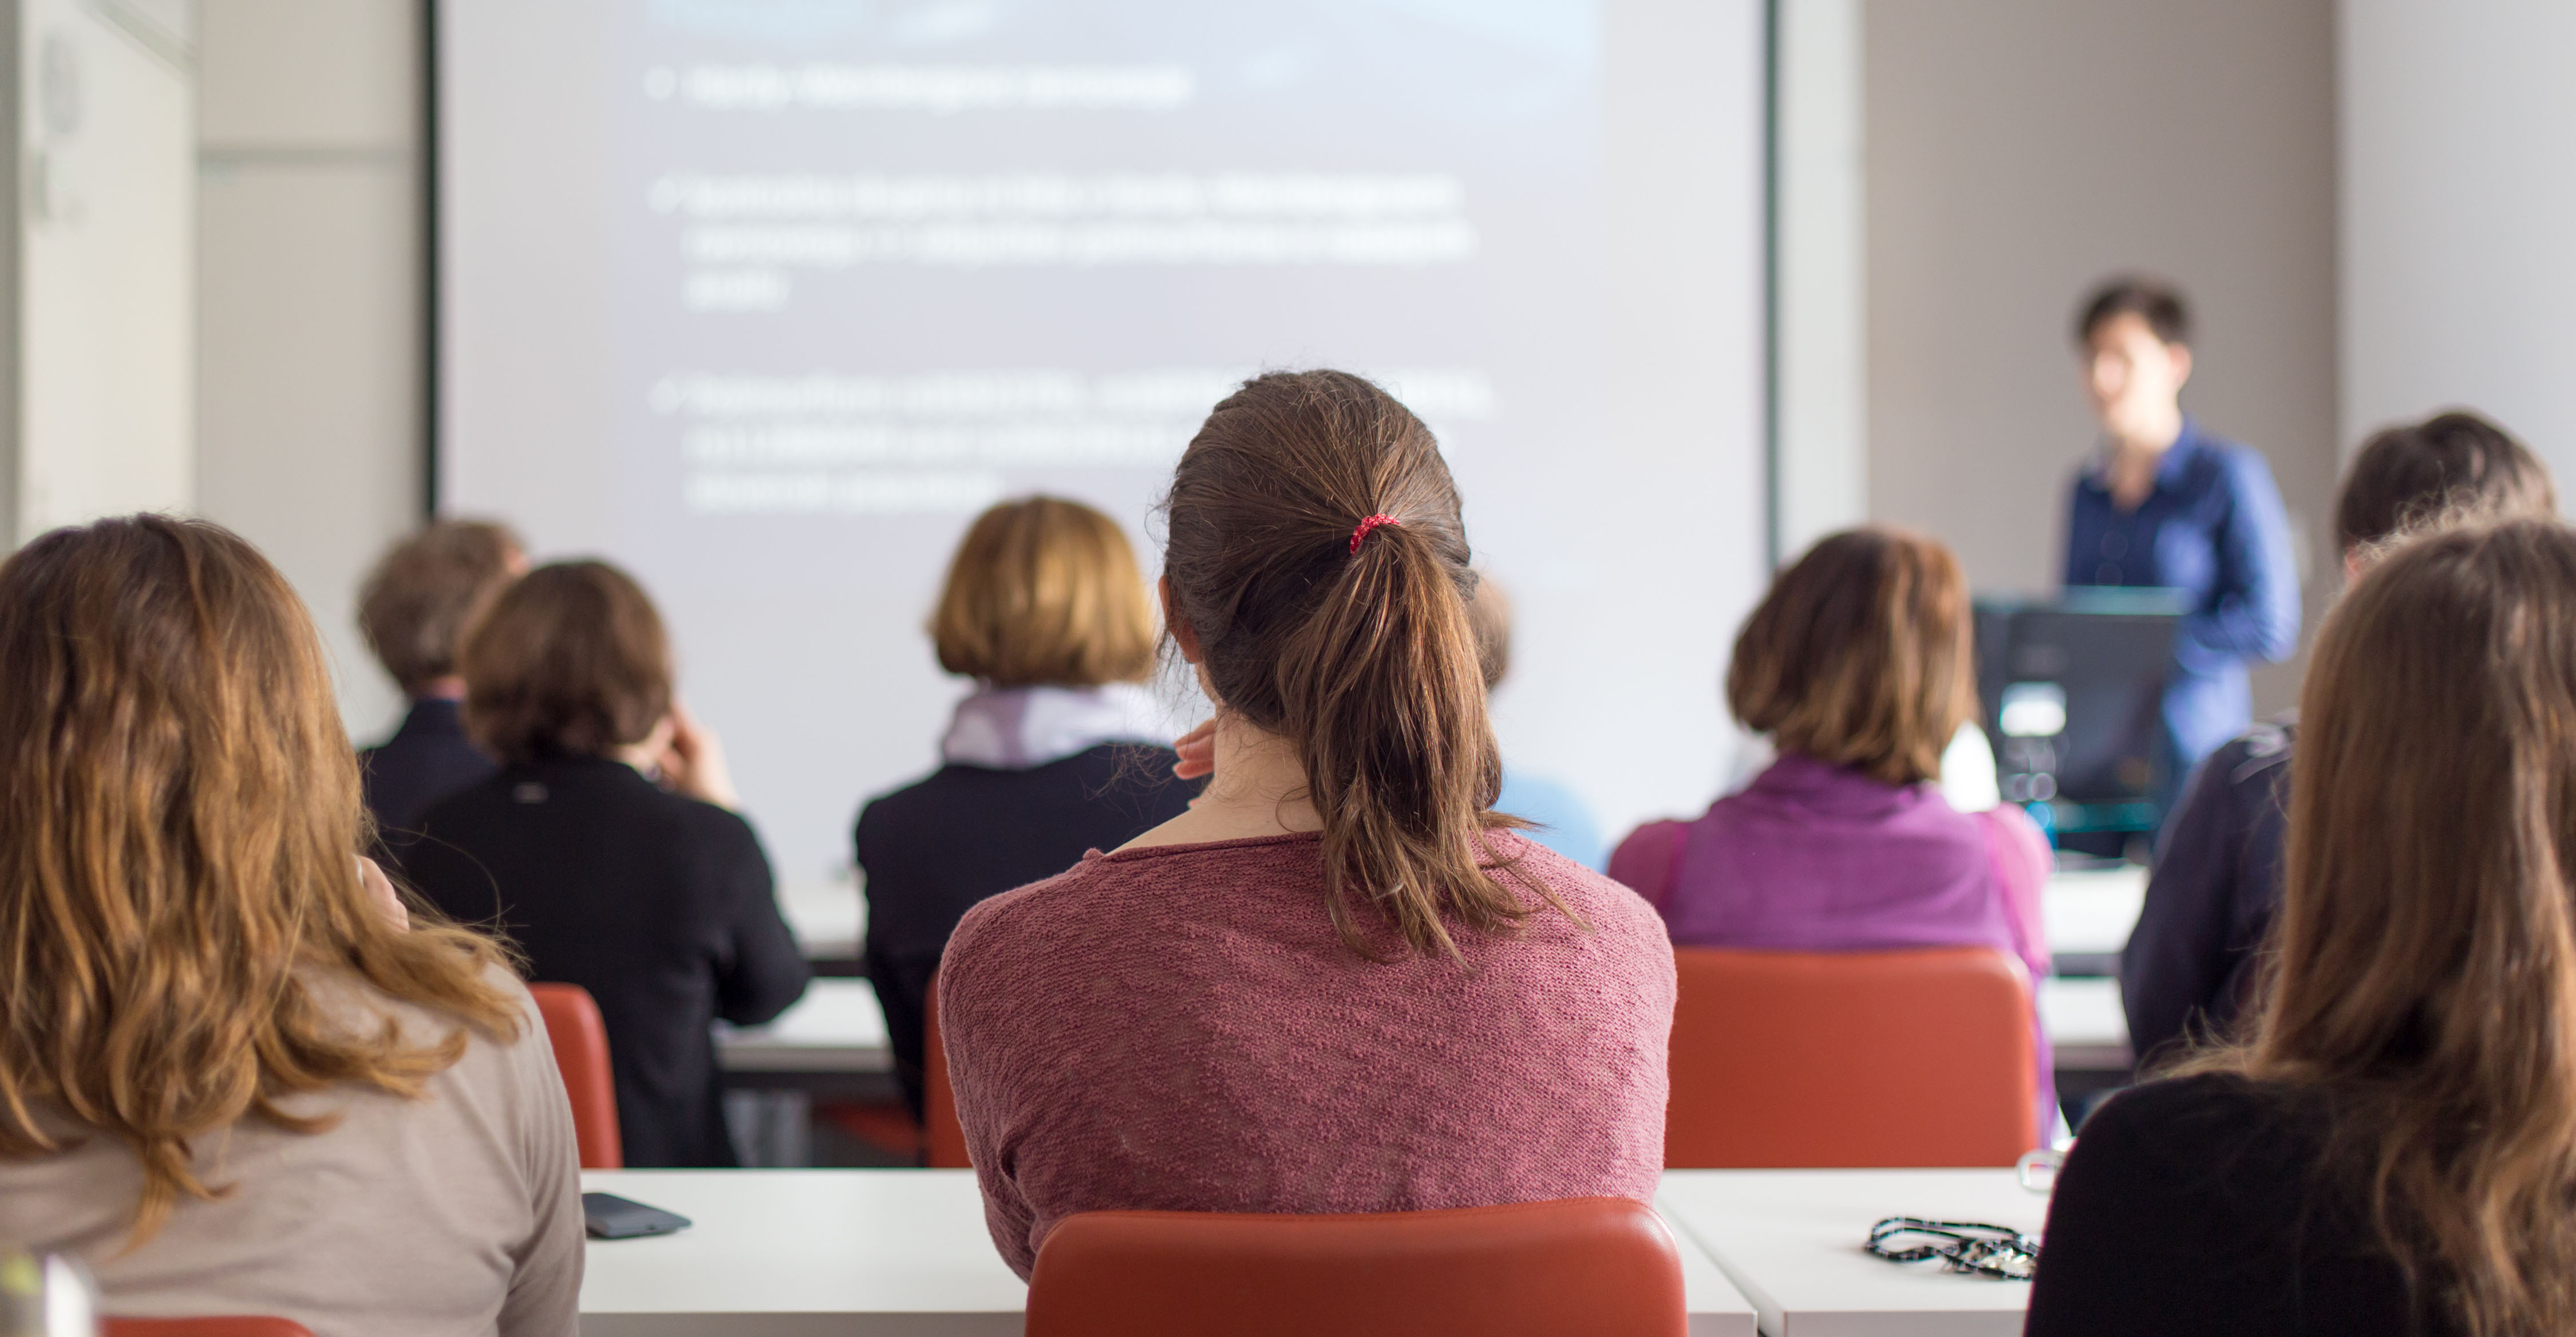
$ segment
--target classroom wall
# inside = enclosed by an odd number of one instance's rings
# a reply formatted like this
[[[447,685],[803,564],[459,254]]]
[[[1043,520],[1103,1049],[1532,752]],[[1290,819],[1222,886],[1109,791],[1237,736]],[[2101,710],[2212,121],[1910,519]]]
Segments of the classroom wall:
[[[276,561],[310,606],[336,663],[343,714],[359,742],[379,739],[400,716],[400,697],[366,652],[353,624],[356,585],[384,546],[417,523],[421,510],[424,398],[421,131],[421,7],[413,0],[202,0],[200,13],[198,509],[240,531]]]
[[[2260,448],[2268,455],[2318,578],[2330,571],[2330,496],[2337,453],[2335,15],[2332,0],[2162,0],[2152,5],[2031,0],[1866,0],[1863,22],[1869,509],[1873,519],[1928,530],[1955,546],[1980,590],[2042,590],[2056,585],[2067,480],[2096,436],[2072,359],[2068,324],[2085,288],[2110,272],[2140,267],[2178,280],[2194,299],[2201,328],[2186,406],[2216,431]],[[2257,675],[2258,712],[2294,702],[2295,673],[2277,668]],[[2450,7],[2394,5],[2437,25]],[[2311,621],[2331,584],[2309,580]]]
[[[2348,450],[2373,428],[2453,404],[2475,405],[2524,437],[2549,464],[2567,494],[2576,472],[2576,326],[2576,252],[2567,230],[2576,213],[2576,174],[2568,170],[2569,143],[2576,134],[2576,83],[2569,79],[2569,53],[2576,50],[2576,6],[2508,0],[2342,0],[2340,27],[2342,139],[2342,440]]]

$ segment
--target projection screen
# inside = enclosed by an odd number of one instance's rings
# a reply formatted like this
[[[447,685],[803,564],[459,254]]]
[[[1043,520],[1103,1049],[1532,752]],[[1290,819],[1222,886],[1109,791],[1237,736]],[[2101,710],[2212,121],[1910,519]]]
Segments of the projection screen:
[[[1697,811],[1713,795],[1735,739],[1718,696],[1725,652],[1763,577],[1762,4],[1743,0],[444,0],[436,6],[437,508],[515,523],[543,558],[598,554],[635,572],[670,619],[688,704],[723,737],[745,802],[792,897],[847,895],[849,825],[863,800],[929,770],[959,682],[939,673],[923,627],[952,546],[973,514],[996,499],[1041,492],[1090,501],[1129,526],[1150,580],[1159,565],[1153,507],[1199,418],[1239,379],[1261,368],[1343,367],[1377,377],[1432,425],[1461,484],[1478,561],[1518,608],[1515,670],[1495,700],[1508,765],[1573,786],[1614,839],[1639,819]],[[1177,720],[1206,709],[1176,676],[1164,686]]]

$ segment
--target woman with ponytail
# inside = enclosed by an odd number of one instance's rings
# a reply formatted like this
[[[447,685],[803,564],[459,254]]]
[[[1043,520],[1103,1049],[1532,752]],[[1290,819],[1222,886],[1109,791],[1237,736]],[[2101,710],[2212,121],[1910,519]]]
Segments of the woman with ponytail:
[[[1170,491],[1163,599],[1172,640],[1216,705],[1213,777],[1190,811],[1066,873],[978,905],[948,945],[937,1000],[956,1099],[998,1247],[1024,1276],[1046,1234],[1068,1214],[1114,1208],[1316,1213],[1433,1209],[1595,1195],[1650,1197],[1660,1170],[1674,965],[1656,915],[1625,889],[1524,839],[1492,808],[1501,775],[1467,603],[1475,593],[1457,493],[1428,429],[1379,387],[1346,373],[1312,372],[1257,377],[1218,406],[1183,455]]]

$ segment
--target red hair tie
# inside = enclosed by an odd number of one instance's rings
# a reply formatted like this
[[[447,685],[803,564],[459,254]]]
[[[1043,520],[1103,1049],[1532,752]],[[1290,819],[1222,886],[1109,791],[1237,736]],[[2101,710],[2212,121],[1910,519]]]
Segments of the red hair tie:
[[[1354,555],[1358,552],[1363,541],[1371,531],[1382,526],[1395,526],[1401,524],[1398,519],[1390,515],[1380,513],[1367,516],[1355,527],[1350,540],[1349,552]]]

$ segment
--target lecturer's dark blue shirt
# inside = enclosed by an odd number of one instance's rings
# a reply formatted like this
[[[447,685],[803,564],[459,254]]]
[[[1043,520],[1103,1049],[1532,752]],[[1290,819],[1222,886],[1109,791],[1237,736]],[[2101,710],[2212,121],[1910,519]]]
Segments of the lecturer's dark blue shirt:
[[[2208,436],[2189,417],[2159,465],[2152,491],[2134,512],[2118,511],[2098,467],[2087,465],[2074,480],[2064,580],[2067,586],[2169,587],[2189,593],[2193,610],[2183,618],[2176,637],[2175,668],[2162,705],[2168,740],[2185,770],[2245,729],[2251,720],[2249,663],[2286,659],[2296,647],[2301,618],[2294,554],[2283,504],[2263,456],[2249,448]]]

